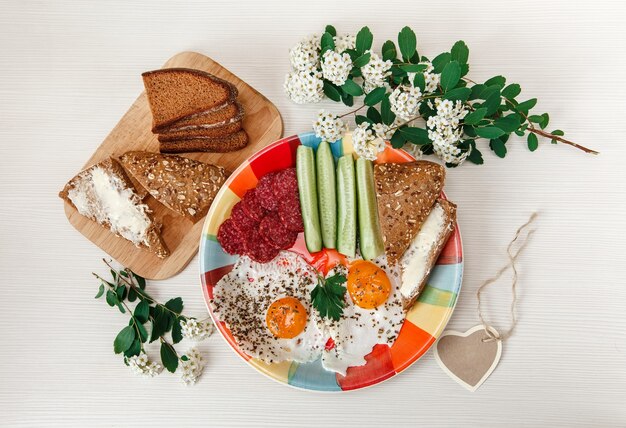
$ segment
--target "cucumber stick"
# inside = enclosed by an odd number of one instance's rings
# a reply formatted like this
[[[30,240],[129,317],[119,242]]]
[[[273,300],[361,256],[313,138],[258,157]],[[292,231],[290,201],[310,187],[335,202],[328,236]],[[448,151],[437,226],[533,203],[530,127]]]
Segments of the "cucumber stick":
[[[319,200],[319,212],[322,240],[325,248],[333,249],[336,247],[337,225],[337,207],[336,192],[335,165],[333,156],[328,142],[323,141],[318,146],[316,155],[318,202]]]
[[[321,227],[320,229],[316,179],[315,156],[312,148],[300,145],[297,150],[296,161],[296,167],[298,186],[304,229],[306,245],[309,252],[316,252],[322,250]]]
[[[356,163],[356,182],[357,194],[360,249],[361,254],[364,259],[371,260],[383,253],[383,244],[380,231],[374,184],[373,165],[371,161],[361,158],[357,158]]]
[[[337,165],[337,196],[338,218],[337,249],[340,253],[350,257],[354,257],[356,249],[357,214],[355,172],[353,157],[349,154],[340,158]]]

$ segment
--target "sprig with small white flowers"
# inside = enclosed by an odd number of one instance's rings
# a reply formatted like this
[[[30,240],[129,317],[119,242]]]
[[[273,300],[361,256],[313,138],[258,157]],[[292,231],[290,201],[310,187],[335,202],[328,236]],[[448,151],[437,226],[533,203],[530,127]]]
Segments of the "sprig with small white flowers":
[[[327,25],[323,34],[307,37],[290,50],[290,58],[293,69],[286,77],[285,88],[287,95],[296,103],[320,102],[325,97],[352,107],[356,97],[364,97],[362,106],[341,116],[322,110],[312,126],[318,138],[331,142],[340,138],[348,129],[342,118],[353,114],[357,125],[352,136],[356,154],[372,160],[385,148],[383,141],[389,141],[394,148],[403,148],[416,157],[433,154],[441,158],[448,167],[455,167],[468,160],[476,164],[484,163],[480,147],[486,139],[488,148],[501,158],[507,155],[507,144],[511,135],[526,136],[528,150],[537,150],[540,136],[555,144],[559,142],[593,154],[598,152],[563,138],[563,131],[556,129],[550,132],[545,130],[549,123],[549,114],[532,114],[531,110],[538,101],[534,98],[523,101],[517,99],[522,90],[517,83],[507,85],[504,76],[495,76],[482,83],[475,82],[467,77],[469,70],[469,49],[463,41],[456,42],[450,51],[441,53],[430,60],[417,52],[417,39],[415,33],[407,26],[398,33],[397,44],[390,40],[384,42],[380,56],[372,50],[373,36],[368,27],[363,27],[356,36],[347,34],[339,35],[333,26]],[[357,113],[367,107],[365,116]]]
[[[101,282],[95,299],[105,296],[106,303],[112,307],[117,307],[121,313],[126,314],[130,317],[128,324],[118,334],[113,343],[115,354],[123,354],[125,364],[137,375],[153,377],[162,372],[164,368],[173,373],[178,370],[184,383],[193,384],[201,374],[204,366],[203,358],[194,347],[185,354],[179,355],[175,347],[184,338],[198,341],[207,338],[213,331],[213,325],[210,319],[200,320],[183,315],[183,302],[180,296],[169,300],[164,304],[159,303],[146,292],[146,280],[129,269],[115,269],[108,260],[103,259],[109,270],[112,277],[110,281],[93,272],[93,275]],[[151,361],[145,350],[145,345],[159,340],[160,346],[160,356],[161,362]],[[132,310],[129,304],[137,302]]]

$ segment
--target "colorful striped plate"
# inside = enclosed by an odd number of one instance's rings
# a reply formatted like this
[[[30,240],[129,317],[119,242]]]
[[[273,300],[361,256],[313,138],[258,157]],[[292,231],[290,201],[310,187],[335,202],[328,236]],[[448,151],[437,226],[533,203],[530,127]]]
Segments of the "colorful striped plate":
[[[367,362],[363,367],[349,367],[346,377],[324,370],[319,360],[311,363],[303,364],[288,362],[268,364],[247,355],[239,350],[227,327],[211,312],[209,304],[213,287],[221,277],[231,269],[237,258],[224,252],[215,238],[220,224],[229,217],[231,208],[239,201],[247,190],[256,186],[258,179],[269,172],[295,166],[296,149],[301,144],[316,148],[320,140],[311,132],[281,139],[258,152],[240,166],[229,178],[218,194],[205,220],[200,245],[200,268],[203,293],[213,319],[220,333],[229,345],[250,365],[262,373],[284,384],[303,389],[321,391],[345,391],[368,387],[388,379],[406,369],[426,352],[441,334],[452,314],[461,286],[463,266],[461,237],[457,228],[442,252],[424,290],[416,303],[408,313],[399,335],[393,346],[376,345],[366,358]],[[414,159],[406,152],[388,147],[379,156],[376,162],[406,162]],[[292,250],[301,253],[306,259],[315,261],[316,265],[332,256],[331,252],[322,252],[311,255],[306,251],[302,233]],[[332,152],[336,158],[353,151],[350,134],[331,144]]]

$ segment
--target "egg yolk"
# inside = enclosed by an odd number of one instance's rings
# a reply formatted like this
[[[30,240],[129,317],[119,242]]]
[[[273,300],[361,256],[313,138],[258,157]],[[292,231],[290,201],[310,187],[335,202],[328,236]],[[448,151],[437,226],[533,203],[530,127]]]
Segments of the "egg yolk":
[[[283,297],[273,302],[268,309],[266,316],[266,324],[271,333],[276,337],[287,339],[293,338],[299,335],[304,329],[307,322],[307,313],[305,308],[298,299],[291,297]]]
[[[347,279],[347,289],[354,303],[358,306],[365,309],[373,309],[385,303],[391,292],[391,284],[384,270],[380,268],[373,263],[363,260],[359,260],[350,264]]]

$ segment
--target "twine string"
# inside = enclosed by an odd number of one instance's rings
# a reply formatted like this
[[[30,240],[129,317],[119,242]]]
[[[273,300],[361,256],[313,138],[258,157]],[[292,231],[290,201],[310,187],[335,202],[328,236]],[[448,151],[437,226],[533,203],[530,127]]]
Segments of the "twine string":
[[[515,264],[518,258],[529,241],[529,239],[537,229],[532,229],[524,236],[523,231],[536,220],[537,214],[536,212],[532,214],[527,222],[518,228],[514,237],[507,247],[508,263],[499,270],[495,276],[483,282],[477,291],[478,309],[479,318],[487,337],[483,339],[483,342],[498,341],[502,341],[511,336],[517,323],[516,309],[517,297],[516,289],[518,278],[518,272]],[[503,333],[498,333],[498,331],[490,326],[483,313],[481,306],[481,294],[485,288],[497,281],[509,268],[512,269],[513,273],[511,286],[512,298],[510,309],[511,319],[511,324],[508,330]],[[513,246],[521,237],[521,243],[516,252],[513,251]]]

